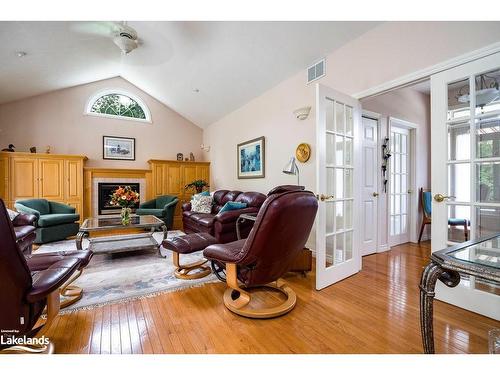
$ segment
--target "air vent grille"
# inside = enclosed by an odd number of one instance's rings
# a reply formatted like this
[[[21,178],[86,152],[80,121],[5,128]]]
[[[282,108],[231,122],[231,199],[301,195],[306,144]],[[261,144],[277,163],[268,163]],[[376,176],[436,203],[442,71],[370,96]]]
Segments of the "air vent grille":
[[[309,83],[322,77],[326,74],[325,71],[325,61],[324,59],[320,61],[311,66],[307,69],[307,83]]]

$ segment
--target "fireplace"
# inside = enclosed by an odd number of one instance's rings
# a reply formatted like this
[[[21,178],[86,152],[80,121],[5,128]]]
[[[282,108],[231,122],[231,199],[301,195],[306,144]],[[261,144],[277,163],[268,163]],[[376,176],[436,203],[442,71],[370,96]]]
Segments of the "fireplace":
[[[130,186],[132,189],[140,194],[140,183],[128,183],[130,182],[122,183],[105,183],[99,182],[97,194],[98,194],[98,215],[115,215],[120,214],[121,207],[114,206],[110,205],[110,197],[117,188],[121,186]],[[134,214],[139,204],[138,203],[131,207]]]

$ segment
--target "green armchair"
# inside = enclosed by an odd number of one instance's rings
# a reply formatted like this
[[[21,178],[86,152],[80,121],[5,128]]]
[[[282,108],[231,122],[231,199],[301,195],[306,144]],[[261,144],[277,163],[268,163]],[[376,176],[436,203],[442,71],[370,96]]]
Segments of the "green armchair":
[[[62,203],[50,201],[43,199],[29,199],[27,200],[19,200],[15,202],[15,207],[18,212],[25,214],[31,214],[36,216],[36,235],[35,244],[41,244],[65,239],[78,233],[79,229],[79,223],[80,215],[76,212],[75,208]]]
[[[175,196],[163,195],[165,196],[159,196],[152,200],[142,203],[136,211],[136,215],[153,215],[163,220],[169,230],[173,228],[173,222],[174,212],[179,199]]]

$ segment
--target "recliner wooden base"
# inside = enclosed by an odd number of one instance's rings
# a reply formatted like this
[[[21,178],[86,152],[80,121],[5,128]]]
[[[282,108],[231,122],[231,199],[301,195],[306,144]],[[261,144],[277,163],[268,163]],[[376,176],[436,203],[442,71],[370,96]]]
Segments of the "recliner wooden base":
[[[82,270],[78,270],[60,289],[60,295],[65,298],[61,300],[60,307],[64,308],[73,304],[82,298],[83,292],[82,288],[77,286],[71,285],[74,281],[80,277],[82,273]]]
[[[184,265],[180,265],[180,256],[178,252],[173,252],[173,262],[176,269],[174,272],[175,277],[182,279],[197,279],[202,278],[207,276],[212,272],[209,266],[205,265],[209,260],[203,259],[199,261]],[[196,270],[198,272],[191,273]]]
[[[283,303],[277,306],[262,308],[253,308],[250,306],[251,298],[251,293],[240,288],[238,284],[237,275],[237,268],[236,264],[227,263],[226,266],[228,288],[225,292],[223,298],[225,306],[234,313],[245,317],[252,318],[261,319],[277,317],[285,314],[292,310],[296,304],[297,298],[295,293],[282,279],[278,279],[275,283],[265,285],[265,287],[274,289],[284,294],[287,298]],[[236,298],[232,298],[234,294],[239,294]]]

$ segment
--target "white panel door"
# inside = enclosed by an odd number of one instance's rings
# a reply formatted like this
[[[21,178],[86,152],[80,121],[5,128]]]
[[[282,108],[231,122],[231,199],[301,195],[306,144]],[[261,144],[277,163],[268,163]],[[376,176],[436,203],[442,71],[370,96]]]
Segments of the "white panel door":
[[[411,184],[410,161],[411,154],[410,149],[410,132],[408,129],[392,126],[390,127],[390,148],[392,156],[389,162],[390,166],[389,187],[389,208],[390,212],[389,223],[389,246],[395,246],[404,243],[409,242],[410,238],[409,224],[410,220],[410,198],[409,193]]]
[[[361,262],[359,223],[359,203],[361,194],[359,173],[360,157],[359,131],[361,119],[361,108],[359,102],[353,98],[327,87],[316,84],[316,109],[317,153],[316,159],[317,169],[317,181],[319,205],[317,221],[316,240],[316,288],[321,289],[358,272],[360,268]]]
[[[432,76],[431,80],[432,124],[431,128],[432,182],[432,193],[434,197],[432,205],[432,251],[438,251],[450,245],[500,232],[500,96],[497,90],[500,82],[500,52],[460,66]],[[500,320],[500,296],[488,292],[489,287],[480,281],[470,278],[462,281],[456,288],[448,288],[438,282],[436,293],[437,298],[464,308]]]
[[[377,252],[378,214],[378,198],[379,194],[378,189],[378,143],[378,120],[366,117],[362,117],[362,177],[362,196],[361,200],[362,212],[362,225],[360,229],[362,234],[361,252],[363,256]]]

